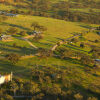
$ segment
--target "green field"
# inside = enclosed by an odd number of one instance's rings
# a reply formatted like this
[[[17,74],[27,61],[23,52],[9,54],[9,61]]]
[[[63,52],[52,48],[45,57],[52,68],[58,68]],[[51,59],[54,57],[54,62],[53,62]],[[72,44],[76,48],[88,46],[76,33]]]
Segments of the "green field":
[[[0,26],[2,29],[3,27],[3,32],[6,32],[7,29],[11,27],[15,27],[18,28],[19,31],[24,30],[27,32],[28,31],[32,31],[32,27],[31,26],[32,22],[36,21],[40,23],[39,24],[43,25],[47,27],[47,31],[44,34],[44,38],[39,42],[33,42],[33,44],[34,44],[38,47],[48,48],[49,49],[60,40],[65,39],[73,35],[73,32],[80,32],[88,30],[89,29],[84,27],[88,26],[87,24],[71,22],[67,22],[62,20],[60,20],[49,18],[34,16],[28,16],[20,15],[17,17],[9,17],[6,21],[1,23]],[[73,62],[68,60],[69,61],[60,60],[56,58],[50,58],[47,60],[40,60],[37,58],[31,58],[33,59],[29,59],[23,60],[18,62],[17,65],[8,65],[11,63],[7,62],[6,63],[2,61],[1,60],[0,69],[1,67],[1,72],[7,70],[8,70],[9,73],[11,70],[18,74],[19,71],[19,75],[25,73],[26,78],[27,76],[28,70],[30,70],[33,66],[37,64],[40,65],[47,65],[52,66],[50,65],[60,66],[64,66],[66,68],[67,66],[65,65],[72,66],[78,66],[78,68],[83,68],[83,66],[79,64],[78,65]],[[10,53],[12,52],[17,53],[21,55],[30,54],[34,54],[34,49],[25,41],[17,39],[14,38],[14,41],[8,42],[4,42],[0,41],[0,50],[2,53],[2,57],[3,55],[4,54]],[[91,40],[96,39],[100,39],[100,37],[94,33],[90,33],[86,35],[85,34],[85,38],[87,38],[86,42],[87,44],[89,38]],[[11,45],[13,45],[13,43],[17,43],[17,45],[22,47],[26,47],[25,49],[15,48]],[[71,47],[72,48],[76,50],[78,50],[82,51],[79,47]],[[82,50],[84,51],[88,51],[91,50],[87,47]],[[97,26],[95,25],[90,25],[93,26]],[[77,46],[79,46],[78,43]],[[70,48],[70,46],[68,46],[69,48]],[[95,39],[94,37],[95,35]],[[3,67],[4,66],[6,67]],[[26,70],[23,70],[24,69]]]
[[[71,33],[76,32],[80,32],[85,30],[89,30],[83,27],[80,27],[80,24],[71,22],[67,22],[62,20],[53,19],[51,18],[47,18],[35,16],[28,16],[20,15],[17,17],[9,17],[7,21],[6,19],[6,21],[1,23],[0,25],[1,29],[3,26],[3,31],[6,32],[8,28],[12,27],[16,27],[19,31],[23,30],[27,32],[30,31],[32,31],[32,27],[31,26],[32,22],[36,21],[37,22],[41,25],[45,25],[43,26],[47,27],[47,31],[43,34],[44,36],[44,38],[39,42],[41,43],[35,43],[38,47],[42,46],[49,47],[53,47],[51,46],[57,42],[62,39],[66,39],[74,34]]]

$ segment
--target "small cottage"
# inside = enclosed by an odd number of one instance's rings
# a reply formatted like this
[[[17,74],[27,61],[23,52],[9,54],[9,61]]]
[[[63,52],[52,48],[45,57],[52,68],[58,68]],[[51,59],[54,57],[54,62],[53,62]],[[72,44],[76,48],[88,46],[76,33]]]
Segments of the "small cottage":
[[[8,41],[12,40],[12,36],[10,35],[2,35],[1,37],[0,35],[0,40],[4,41]]]

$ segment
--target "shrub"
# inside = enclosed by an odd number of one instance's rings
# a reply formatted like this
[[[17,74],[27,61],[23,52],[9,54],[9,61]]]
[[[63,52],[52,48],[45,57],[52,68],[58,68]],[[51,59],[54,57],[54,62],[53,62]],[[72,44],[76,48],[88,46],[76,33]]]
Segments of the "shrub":
[[[17,63],[19,61],[20,57],[18,54],[11,53],[11,54],[6,55],[5,57],[10,61],[13,63]]]

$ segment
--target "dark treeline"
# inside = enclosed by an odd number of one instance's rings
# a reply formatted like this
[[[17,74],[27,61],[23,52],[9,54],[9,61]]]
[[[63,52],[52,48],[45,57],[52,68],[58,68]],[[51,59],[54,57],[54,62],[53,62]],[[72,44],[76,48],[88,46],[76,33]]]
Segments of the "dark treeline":
[[[27,12],[21,11],[17,9],[12,10],[9,12],[14,13],[16,13],[25,14],[38,16],[51,17],[64,20],[69,21],[82,22],[96,24],[100,24],[100,12],[96,12],[92,9],[95,9],[93,8],[100,9],[100,1],[97,2],[93,0],[71,0],[74,2],[68,1],[69,2],[65,1],[62,1],[55,3],[50,2],[50,0],[27,0],[27,4],[29,5],[25,6],[27,5],[13,5],[16,6],[18,8],[26,8],[30,10]],[[87,8],[89,9],[89,13],[82,12],[78,11],[73,11],[70,9],[74,9],[75,8],[83,8],[81,9]],[[15,2],[24,2],[23,0],[19,1],[20,0],[15,0]],[[5,2],[7,3],[5,4],[11,4],[9,3]]]

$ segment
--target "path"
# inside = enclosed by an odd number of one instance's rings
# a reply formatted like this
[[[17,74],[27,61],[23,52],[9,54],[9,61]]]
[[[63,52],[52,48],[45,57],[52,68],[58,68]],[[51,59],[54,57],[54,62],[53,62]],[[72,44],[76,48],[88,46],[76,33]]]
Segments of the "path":
[[[28,39],[24,39],[29,45],[36,49],[39,47],[36,47],[33,43],[32,45],[32,41],[31,43]]]
[[[37,47],[31,42],[27,39],[22,37],[15,37],[15,38],[26,41],[29,45],[36,49],[39,48]]]
[[[67,41],[78,36],[80,36],[80,34],[76,34],[78,35],[75,35],[66,39],[66,41]],[[58,46],[58,44],[54,45],[51,49],[51,51],[54,51]],[[65,41],[60,41],[60,43],[59,41],[60,45],[65,43],[63,42]]]

